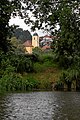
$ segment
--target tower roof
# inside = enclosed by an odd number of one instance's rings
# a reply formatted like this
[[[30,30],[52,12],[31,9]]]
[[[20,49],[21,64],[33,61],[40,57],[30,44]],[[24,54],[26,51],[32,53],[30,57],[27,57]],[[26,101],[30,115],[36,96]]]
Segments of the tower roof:
[[[38,34],[36,33],[34,33],[33,36],[38,36]]]

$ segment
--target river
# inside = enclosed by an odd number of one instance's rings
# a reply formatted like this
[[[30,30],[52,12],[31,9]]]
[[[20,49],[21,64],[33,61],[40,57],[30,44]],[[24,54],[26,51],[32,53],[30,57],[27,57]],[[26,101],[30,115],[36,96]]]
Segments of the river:
[[[27,93],[11,93],[6,95],[0,96],[0,120],[80,120],[80,92],[29,92]]]

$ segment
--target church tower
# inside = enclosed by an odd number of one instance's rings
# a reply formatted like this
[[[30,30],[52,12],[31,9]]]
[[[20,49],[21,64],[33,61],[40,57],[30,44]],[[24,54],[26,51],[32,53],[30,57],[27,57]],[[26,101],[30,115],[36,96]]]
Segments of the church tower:
[[[37,33],[34,33],[32,37],[32,45],[35,49],[35,47],[39,47],[39,37]]]

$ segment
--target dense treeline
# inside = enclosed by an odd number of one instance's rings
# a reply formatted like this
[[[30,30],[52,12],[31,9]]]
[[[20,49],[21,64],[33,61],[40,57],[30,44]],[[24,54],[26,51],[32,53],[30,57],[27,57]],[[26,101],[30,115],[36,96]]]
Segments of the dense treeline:
[[[45,57],[41,57],[37,55],[30,55],[20,54],[16,54],[12,52],[8,52],[7,54],[1,53],[0,56],[0,92],[7,91],[21,91],[34,90],[45,89],[43,90],[51,89],[51,80],[50,82],[47,78],[45,81],[45,75],[43,79],[44,80],[39,80],[38,78],[40,73],[44,74],[44,71],[48,68],[52,66],[53,57],[50,55],[45,55],[43,52],[43,56]],[[38,75],[38,77],[36,77],[36,72]]]
[[[20,39],[23,44],[26,40],[32,40],[32,37],[29,31],[28,30],[24,30],[21,28],[16,28],[18,29],[14,29],[13,36],[14,37],[16,37],[19,41]]]
[[[30,85],[31,88],[30,84],[33,85],[35,85],[29,82],[32,82],[27,80],[29,79],[25,78],[23,80],[23,74],[26,73],[32,72],[34,71],[33,67],[33,63],[37,60],[37,57],[34,55],[17,54],[11,52],[8,52],[6,55],[3,53],[0,54],[0,91],[5,90],[27,90]]]

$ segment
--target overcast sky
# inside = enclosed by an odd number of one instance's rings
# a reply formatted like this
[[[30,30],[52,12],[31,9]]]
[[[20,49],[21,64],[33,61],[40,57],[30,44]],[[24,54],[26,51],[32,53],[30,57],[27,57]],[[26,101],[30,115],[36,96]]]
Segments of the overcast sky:
[[[20,28],[23,28],[23,30],[27,30],[30,31],[31,34],[33,35],[34,32],[33,33],[30,28],[30,27],[25,24],[23,19],[21,19],[18,17],[14,18],[11,18],[9,22],[9,25],[14,25],[12,24],[19,25]],[[39,30],[35,31],[36,33],[37,32],[39,36],[43,36],[47,34],[48,33],[44,33],[42,30]]]

